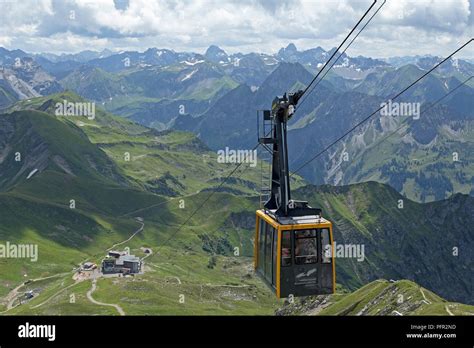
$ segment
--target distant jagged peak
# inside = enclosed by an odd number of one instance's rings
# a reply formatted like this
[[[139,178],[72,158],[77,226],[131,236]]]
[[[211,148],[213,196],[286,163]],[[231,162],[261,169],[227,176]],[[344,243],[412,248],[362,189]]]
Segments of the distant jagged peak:
[[[285,49],[287,51],[292,52],[296,52],[298,51],[294,43],[289,43]]]
[[[147,54],[151,54],[160,56],[164,54],[175,54],[175,51],[170,49],[162,48],[151,47],[144,51],[145,56]]]
[[[207,59],[214,62],[227,61],[228,61],[229,58],[226,52],[222,49],[216,45],[210,45],[207,49],[204,55]]]
[[[294,43],[290,43],[285,47],[283,47],[279,50],[277,55],[281,57],[285,57],[297,53],[298,51]]]

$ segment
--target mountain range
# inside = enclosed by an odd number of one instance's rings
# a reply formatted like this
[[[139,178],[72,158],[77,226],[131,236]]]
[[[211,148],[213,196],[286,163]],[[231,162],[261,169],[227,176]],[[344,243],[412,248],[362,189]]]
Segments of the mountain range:
[[[316,71],[336,49],[326,51],[320,47],[303,51],[290,44],[273,55],[252,53],[246,54],[228,54],[218,46],[210,46],[203,55],[155,48],[140,52],[85,51],[74,55],[28,54],[20,50],[0,50],[0,108],[8,109],[15,101],[69,90],[97,103],[109,111],[157,130],[175,129],[193,132],[214,151],[225,148],[252,148],[256,142],[256,110],[267,109],[275,95],[303,88],[311,81]],[[299,174],[314,184],[345,184],[371,180],[386,182],[408,197],[421,201],[441,199],[457,192],[472,193],[472,169],[467,165],[471,159],[474,88],[474,64],[458,59],[451,59],[404,94],[399,102],[420,103],[421,116],[419,122],[411,122],[408,117],[384,117],[377,115],[337,145],[304,167]],[[327,76],[307,98],[291,122],[289,136],[291,168],[299,168],[317,152],[373,111],[442,59],[433,56],[401,57],[381,60],[362,57],[350,57],[343,53]],[[454,152],[459,157],[458,161],[452,161]]]

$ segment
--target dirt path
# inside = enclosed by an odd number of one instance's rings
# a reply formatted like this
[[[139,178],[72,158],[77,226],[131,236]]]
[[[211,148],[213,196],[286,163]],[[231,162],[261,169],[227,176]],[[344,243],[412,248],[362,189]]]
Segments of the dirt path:
[[[200,193],[202,191],[198,190],[195,192],[191,193],[177,197],[172,197],[159,203],[154,204],[149,206],[138,209],[134,211],[129,212],[122,215],[120,216],[123,217],[128,216],[136,213],[139,212],[143,211],[159,206],[172,202],[173,200],[177,200],[181,199],[188,198],[195,195]]]
[[[111,248],[106,249],[106,251],[109,251],[113,249],[118,246],[119,246],[128,242],[133,238],[139,233],[143,231],[145,225],[144,222],[137,220],[141,225],[141,227],[132,234],[127,240],[117,243],[110,247]]]
[[[165,278],[167,279],[169,278],[176,279],[179,285],[183,284],[182,283],[179,277],[175,276],[169,276]]]
[[[454,315],[450,310],[447,304],[445,307],[445,308],[447,312],[450,316],[454,316]]]
[[[92,282],[92,286],[90,290],[87,293],[87,297],[89,300],[91,302],[97,305],[104,306],[114,307],[118,312],[121,316],[125,316],[125,313],[121,307],[117,304],[112,304],[104,303],[97,301],[92,297],[92,293],[96,290],[96,280],[95,278]]]
[[[427,303],[427,304],[431,304],[431,303],[426,297],[424,293],[422,288],[420,286],[420,291],[424,299]]]
[[[4,313],[12,309],[13,307],[14,302],[16,299],[17,298],[19,289],[23,287],[24,285],[24,283],[22,283],[11,291],[7,296],[6,298],[7,302],[7,309],[0,313]]]
[[[151,248],[147,248],[149,251],[149,253],[142,258],[141,259],[142,262],[147,258],[153,254],[153,250]]]

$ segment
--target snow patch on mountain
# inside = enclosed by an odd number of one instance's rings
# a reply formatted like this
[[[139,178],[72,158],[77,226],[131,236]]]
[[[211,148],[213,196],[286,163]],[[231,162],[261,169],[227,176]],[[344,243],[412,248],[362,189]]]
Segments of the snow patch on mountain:
[[[183,79],[181,79],[181,82],[185,81],[191,78],[198,70],[199,69],[196,69],[194,70],[188,74],[187,73]]]

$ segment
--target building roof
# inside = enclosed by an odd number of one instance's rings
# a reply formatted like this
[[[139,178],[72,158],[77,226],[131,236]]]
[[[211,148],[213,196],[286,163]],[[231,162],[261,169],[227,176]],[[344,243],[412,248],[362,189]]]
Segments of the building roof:
[[[118,261],[127,262],[140,262],[140,258],[133,255],[123,255],[119,257]]]
[[[110,255],[119,255],[123,254],[123,252],[112,250],[107,253]]]
[[[114,263],[114,265],[119,266],[123,266],[124,264],[124,262],[135,263],[140,263],[140,258],[133,255],[121,255],[120,257],[116,258],[114,258],[108,257],[103,260],[104,263]]]

